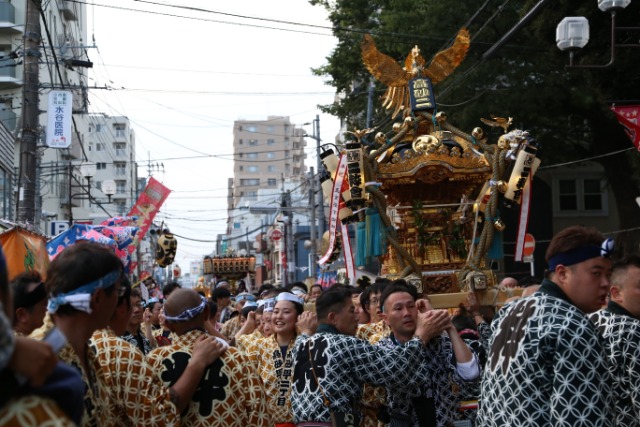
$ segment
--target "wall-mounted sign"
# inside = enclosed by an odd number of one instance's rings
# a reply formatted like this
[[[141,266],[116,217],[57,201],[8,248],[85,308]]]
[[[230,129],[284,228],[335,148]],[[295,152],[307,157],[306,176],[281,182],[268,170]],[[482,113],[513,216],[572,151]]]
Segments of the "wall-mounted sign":
[[[72,93],[69,91],[56,91],[54,90],[49,92],[48,103],[48,123],[46,131],[46,146],[53,148],[67,148],[71,145],[72,141],[71,125],[72,119]]]

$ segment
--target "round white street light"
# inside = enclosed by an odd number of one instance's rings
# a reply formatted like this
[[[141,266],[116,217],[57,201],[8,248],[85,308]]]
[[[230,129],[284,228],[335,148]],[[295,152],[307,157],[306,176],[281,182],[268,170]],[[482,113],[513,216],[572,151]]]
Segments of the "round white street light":
[[[598,0],[598,8],[603,11],[618,10],[626,8],[631,2],[631,0]]]
[[[573,50],[582,48],[589,42],[589,25],[588,20],[584,17],[565,17],[558,25],[556,31],[556,39],[557,45],[560,50]]]
[[[80,171],[83,177],[89,179],[95,176],[97,168],[95,163],[91,162],[85,162],[80,165]]]
[[[101,189],[104,194],[110,199],[116,192],[117,188],[116,184],[114,180],[108,179],[110,180],[104,180],[101,185]]]

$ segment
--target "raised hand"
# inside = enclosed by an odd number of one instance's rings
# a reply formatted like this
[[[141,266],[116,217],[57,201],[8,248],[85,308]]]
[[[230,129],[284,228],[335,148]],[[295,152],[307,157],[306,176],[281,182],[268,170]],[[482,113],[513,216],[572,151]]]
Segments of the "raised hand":
[[[207,366],[211,364],[221,356],[227,348],[228,346],[215,337],[202,335],[194,345],[192,356],[189,363],[197,363],[203,366]]]
[[[315,313],[309,311],[305,311],[298,317],[297,324],[298,329],[301,334],[312,335],[314,334],[316,330],[318,325],[317,316]]]
[[[439,335],[450,327],[451,327],[451,320],[449,314],[446,310],[429,310],[431,311],[421,312],[418,315],[418,324],[416,330],[416,335],[420,337],[424,343]]]

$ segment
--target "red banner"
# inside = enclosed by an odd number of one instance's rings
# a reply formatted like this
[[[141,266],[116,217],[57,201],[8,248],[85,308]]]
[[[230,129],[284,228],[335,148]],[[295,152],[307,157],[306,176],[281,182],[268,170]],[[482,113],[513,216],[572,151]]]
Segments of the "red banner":
[[[128,248],[129,253],[133,253],[138,243],[146,234],[155,216],[166,199],[172,191],[166,187],[152,177],[150,177],[145,189],[140,195],[136,203],[126,216],[136,216],[137,220],[132,225],[140,228],[138,234],[137,232],[133,243]]]
[[[627,134],[636,148],[640,151],[640,125],[637,123],[640,118],[640,106],[635,105],[633,106],[626,106],[620,107],[612,106],[611,109],[615,114],[620,124],[624,127]]]

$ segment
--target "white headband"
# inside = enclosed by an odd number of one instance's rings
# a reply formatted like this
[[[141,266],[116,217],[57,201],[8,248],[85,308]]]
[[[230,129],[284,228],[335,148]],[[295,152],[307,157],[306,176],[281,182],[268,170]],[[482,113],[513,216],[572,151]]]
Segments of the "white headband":
[[[303,305],[304,305],[304,300],[301,298],[291,293],[287,292],[283,292],[277,295],[276,302],[281,301],[289,301]]]
[[[291,293],[292,293],[297,296],[300,296],[308,294],[302,289],[298,288],[292,288]]]
[[[275,298],[271,298],[263,300],[262,301],[262,305],[264,305],[264,312],[273,312],[276,300]]]

